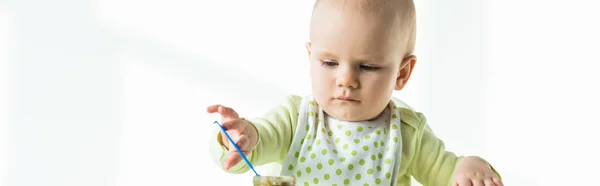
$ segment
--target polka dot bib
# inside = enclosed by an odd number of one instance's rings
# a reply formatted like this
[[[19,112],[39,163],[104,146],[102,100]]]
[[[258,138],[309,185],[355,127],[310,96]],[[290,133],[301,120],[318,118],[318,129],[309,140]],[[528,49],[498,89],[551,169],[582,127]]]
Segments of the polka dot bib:
[[[400,158],[396,158],[401,149],[400,114],[392,101],[380,118],[373,121],[355,122],[341,121],[326,115],[310,95],[303,99],[300,107],[298,125],[290,148],[283,165],[281,175],[296,176],[298,185],[362,185],[366,186],[385,185],[396,185],[396,176],[400,163]]]

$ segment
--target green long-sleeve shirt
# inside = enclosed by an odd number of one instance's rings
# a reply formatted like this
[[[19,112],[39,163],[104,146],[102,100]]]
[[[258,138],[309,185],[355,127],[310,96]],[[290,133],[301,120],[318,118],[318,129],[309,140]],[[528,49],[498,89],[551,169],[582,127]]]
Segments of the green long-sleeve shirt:
[[[446,151],[444,143],[434,135],[431,129],[427,124],[426,119],[423,114],[415,111],[407,105],[395,105],[400,107],[402,124],[401,122],[402,145],[401,162],[397,178],[397,186],[409,186],[411,182],[411,176],[415,178],[418,182],[426,186],[430,185],[435,186],[450,185],[451,178],[456,165],[463,156],[457,156],[451,152]],[[258,132],[258,143],[252,151],[247,157],[254,166],[258,166],[274,162],[283,163],[287,154],[296,130],[297,126],[300,105],[302,97],[295,95],[290,95],[284,102],[261,117],[251,118],[245,118],[255,126]],[[220,133],[215,139],[211,139],[211,152],[215,162],[222,166],[223,163],[229,155],[228,151],[222,144]],[[238,174],[247,172],[250,168],[242,161],[229,169],[228,172]],[[492,169],[499,177],[499,174],[492,168]],[[401,103],[398,99],[392,98]]]

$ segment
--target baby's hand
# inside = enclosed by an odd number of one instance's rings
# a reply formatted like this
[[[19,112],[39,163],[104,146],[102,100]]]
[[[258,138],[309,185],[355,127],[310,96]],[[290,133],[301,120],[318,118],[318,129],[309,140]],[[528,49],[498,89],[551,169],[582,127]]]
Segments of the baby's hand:
[[[247,121],[240,118],[236,112],[232,109],[221,105],[212,105],[207,108],[207,113],[213,113],[218,112],[222,117],[221,124],[235,143],[246,156],[252,151],[254,146],[256,146],[257,142],[257,132],[253,125]],[[229,151],[230,155],[223,165],[225,170],[227,170],[238,163],[242,158],[226,136],[225,134],[221,133],[222,140],[223,144]]]
[[[466,157],[461,160],[458,164],[454,173],[453,178],[453,186],[503,186],[502,182],[499,178],[492,170],[488,164],[482,159],[478,157]]]

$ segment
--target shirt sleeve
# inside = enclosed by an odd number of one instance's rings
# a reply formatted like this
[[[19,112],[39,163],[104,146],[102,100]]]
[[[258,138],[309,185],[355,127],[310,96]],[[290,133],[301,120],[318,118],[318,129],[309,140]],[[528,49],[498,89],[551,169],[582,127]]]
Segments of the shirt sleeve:
[[[452,175],[457,163],[463,157],[457,157],[454,153],[446,151],[444,142],[437,138],[433,133],[429,126],[425,122],[425,118],[421,116],[422,120],[422,126],[423,128],[418,135],[414,160],[409,170],[414,178],[423,185],[450,185]]]
[[[259,166],[274,162],[282,162],[288,151],[294,135],[297,123],[299,107],[302,97],[290,94],[282,104],[272,109],[264,115],[260,117],[250,118],[243,118],[251,123],[258,130],[258,142],[254,149],[246,156],[253,166]],[[229,153],[223,144],[220,132],[218,129],[211,139],[210,152],[214,162],[223,169],[223,162],[229,157]],[[243,160],[226,171],[230,173],[241,174],[250,170]]]
[[[444,142],[436,137],[428,124],[427,125],[426,118],[421,114],[418,115],[421,120],[421,124],[422,130],[418,130],[420,133],[417,139],[417,144],[412,166],[410,166],[409,171],[416,180],[423,185],[451,185],[452,177],[456,166],[459,161],[465,157],[463,156],[458,156],[452,152],[446,151]],[[500,177],[497,171],[490,165],[493,171]]]

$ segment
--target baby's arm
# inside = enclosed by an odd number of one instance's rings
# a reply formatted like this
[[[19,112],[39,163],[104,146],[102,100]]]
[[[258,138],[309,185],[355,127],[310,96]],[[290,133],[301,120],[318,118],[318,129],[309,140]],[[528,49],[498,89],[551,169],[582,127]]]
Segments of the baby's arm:
[[[455,173],[455,169],[462,167],[466,167],[466,162],[473,162],[471,161],[462,161],[465,157],[457,157],[453,152],[446,151],[444,142],[435,136],[433,132],[426,122],[426,118],[421,114],[418,115],[421,120],[421,130],[417,130],[422,133],[417,133],[416,148],[414,156],[410,166],[410,172],[417,181],[424,185],[453,185],[456,177],[453,177]],[[464,171],[472,171],[468,168],[465,168]],[[485,166],[490,167],[486,162]],[[489,170],[492,171],[491,167]]]
[[[243,118],[252,124],[256,129],[258,133],[258,140],[255,148],[247,156],[248,159],[254,167],[274,162],[281,161],[286,155],[292,140],[295,131],[297,120],[299,103],[301,98],[296,96],[289,96],[283,104],[271,109],[268,113],[261,117],[251,118]],[[214,160],[218,165],[222,167],[224,161],[228,158],[229,154],[227,150],[222,143],[220,133],[216,130],[215,135],[211,140],[211,146],[210,150]],[[244,173],[250,170],[243,160],[227,170],[227,172],[239,174]]]

